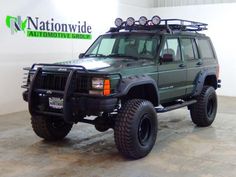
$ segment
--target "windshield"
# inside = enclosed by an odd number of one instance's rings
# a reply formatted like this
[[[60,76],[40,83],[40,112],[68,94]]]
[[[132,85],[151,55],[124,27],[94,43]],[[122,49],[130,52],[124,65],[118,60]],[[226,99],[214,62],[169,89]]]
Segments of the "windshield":
[[[90,56],[97,57],[125,57],[135,59],[153,59],[156,55],[157,49],[160,43],[160,41],[159,37],[153,34],[128,34],[124,33],[126,34],[109,34],[101,36],[95,42],[84,55],[86,57],[92,57]]]

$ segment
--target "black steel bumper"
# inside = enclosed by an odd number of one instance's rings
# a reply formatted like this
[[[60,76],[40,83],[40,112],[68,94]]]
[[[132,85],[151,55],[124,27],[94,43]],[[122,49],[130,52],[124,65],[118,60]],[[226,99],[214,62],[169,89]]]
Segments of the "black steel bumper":
[[[54,116],[63,118],[66,122],[74,122],[81,114],[85,116],[86,115],[97,115],[102,112],[108,112],[108,113],[113,111],[117,105],[118,99],[114,94],[107,96],[92,95],[88,94],[78,93],[75,91],[74,84],[72,84],[76,77],[76,73],[81,72],[79,69],[71,69],[68,76],[66,82],[64,91],[59,90],[55,90],[41,89],[37,87],[37,81],[42,77],[42,73],[46,71],[42,67],[38,67],[34,74],[31,82],[29,86],[25,92],[23,92],[23,99],[28,102],[29,112],[33,115],[43,115]],[[49,105],[49,98],[60,98],[60,100],[63,100],[61,104],[60,108],[55,108]],[[91,74],[84,68],[86,74]],[[120,74],[115,74],[120,76],[121,79]]]
[[[79,97],[73,97],[66,103],[68,104],[72,107],[71,108],[70,110],[73,112],[81,112],[89,115],[90,114],[95,114],[101,112],[112,112],[117,104],[118,99],[117,98],[107,97],[102,98],[100,97],[89,97],[81,96]],[[48,100],[50,96],[45,94],[45,95],[38,97],[37,101],[38,105],[44,105],[40,107],[44,107],[45,109],[46,110],[49,105],[48,104]],[[23,92],[23,99],[27,102],[28,102],[29,94],[29,93],[30,92],[27,91]],[[33,112],[35,112],[40,114],[40,111],[38,110],[37,109],[37,105],[35,105]],[[41,109],[41,113],[43,114],[45,113],[42,113],[46,111],[42,110]],[[56,110],[55,109],[53,113],[52,111],[52,115],[53,115]],[[49,111],[48,114],[50,114]]]

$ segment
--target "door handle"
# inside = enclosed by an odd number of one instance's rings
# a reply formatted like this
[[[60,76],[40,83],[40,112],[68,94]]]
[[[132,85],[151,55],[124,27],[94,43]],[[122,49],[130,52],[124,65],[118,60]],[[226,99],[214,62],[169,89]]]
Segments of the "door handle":
[[[200,66],[204,63],[200,61],[195,65]]]
[[[182,64],[179,65],[180,68],[184,68],[186,65],[182,63]]]

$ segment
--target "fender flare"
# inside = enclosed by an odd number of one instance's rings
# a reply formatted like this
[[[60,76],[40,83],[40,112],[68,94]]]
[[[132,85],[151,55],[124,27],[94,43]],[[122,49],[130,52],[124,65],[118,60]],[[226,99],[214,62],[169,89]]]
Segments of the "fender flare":
[[[203,88],[205,80],[207,76],[216,76],[216,74],[217,74],[215,69],[213,68],[209,69],[207,69],[200,71],[197,77],[196,76],[195,85],[196,85],[193,91],[193,96],[201,95],[200,94]]]
[[[160,100],[159,93],[156,81],[149,76],[147,75],[141,75],[139,76],[130,76],[122,79],[118,87],[118,92],[119,92],[121,97],[127,95],[131,89],[137,86],[148,85],[149,85],[153,86],[155,91],[155,95],[152,95],[157,98],[157,102],[158,106],[160,104]]]

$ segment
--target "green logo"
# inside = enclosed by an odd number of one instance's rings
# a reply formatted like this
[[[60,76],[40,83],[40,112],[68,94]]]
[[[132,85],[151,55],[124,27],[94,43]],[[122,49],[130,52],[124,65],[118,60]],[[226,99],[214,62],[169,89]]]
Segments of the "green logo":
[[[9,29],[10,27],[11,33],[12,34],[17,33],[19,31],[23,31],[25,32],[27,21],[27,19],[26,19],[22,21],[21,16],[16,17],[10,16],[6,16],[6,24]]]
[[[6,16],[6,25],[10,30],[12,35],[16,33],[21,31],[22,32],[27,36],[25,37],[44,38],[51,38],[72,39],[92,39],[91,30],[92,32],[92,27],[85,21],[81,23],[80,21],[74,24],[63,23],[55,22],[53,18],[52,18],[48,20],[42,20],[41,21],[39,17],[34,17],[34,18],[29,16],[25,19],[23,21],[21,16],[13,17],[15,16]]]

